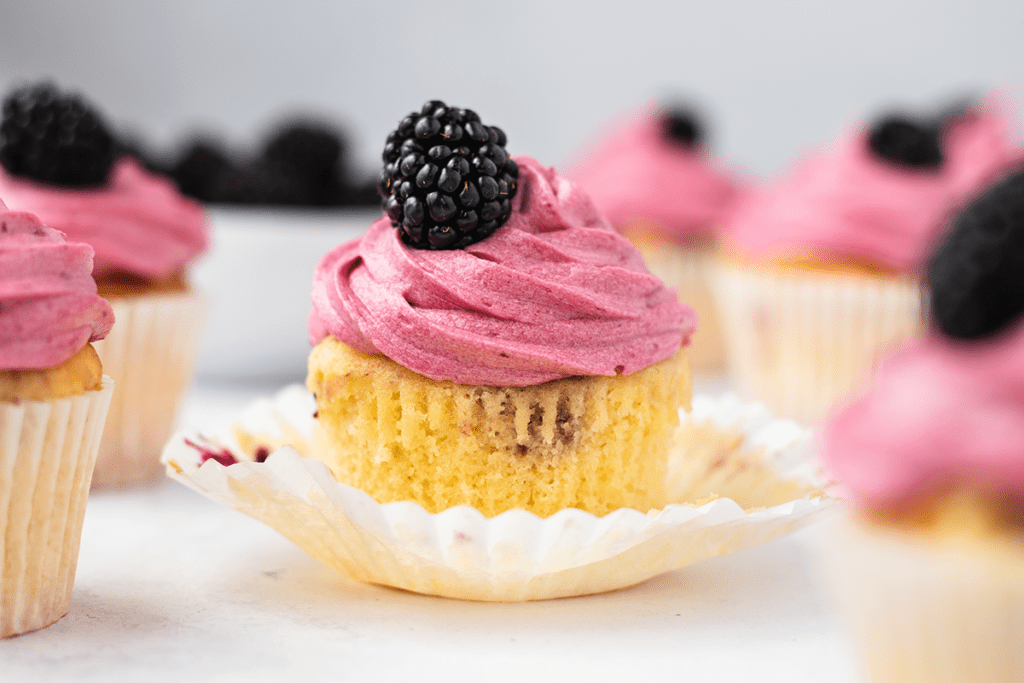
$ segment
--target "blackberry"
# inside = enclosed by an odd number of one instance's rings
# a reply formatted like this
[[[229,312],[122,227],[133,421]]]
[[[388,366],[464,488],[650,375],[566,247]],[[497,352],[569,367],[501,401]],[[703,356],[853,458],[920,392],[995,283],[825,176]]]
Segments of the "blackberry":
[[[220,177],[232,171],[235,166],[219,142],[210,137],[201,137],[187,144],[177,160],[169,170],[169,174],[176,183],[182,193],[200,201],[207,202],[215,201],[215,196]]]
[[[53,83],[47,81],[14,89],[5,99],[0,124],[0,161],[9,173],[44,183],[66,187],[95,187],[104,185],[117,154],[117,144],[100,115],[80,95],[60,92]]]
[[[463,248],[489,236],[509,218],[518,183],[518,167],[505,150],[506,136],[498,127],[484,125],[473,110],[450,107],[440,100],[425,103],[419,112],[410,113],[387,138],[383,154],[384,167],[379,177],[377,189],[383,200],[384,210],[405,243],[414,248],[438,250]]]
[[[948,336],[965,340],[981,339],[1000,332],[1024,314],[1024,168],[1020,168],[991,186],[962,211],[930,261],[925,281],[930,289],[931,316],[935,325]]]
[[[290,202],[326,206],[342,203],[343,188],[340,179],[340,164],[344,147],[340,135],[327,124],[313,121],[295,121],[284,125],[268,139],[264,147],[262,160],[270,169],[271,174],[289,176],[302,187],[303,202]]]
[[[943,164],[943,154],[940,140],[941,126],[931,125],[917,122],[903,114],[887,114],[878,119],[871,127],[868,140],[869,148],[881,159],[894,164],[918,169],[935,170]]]
[[[664,108],[661,113],[663,124],[663,130],[665,138],[673,143],[692,148],[704,146],[705,140],[705,131],[702,121],[696,112],[689,108],[677,105]]]

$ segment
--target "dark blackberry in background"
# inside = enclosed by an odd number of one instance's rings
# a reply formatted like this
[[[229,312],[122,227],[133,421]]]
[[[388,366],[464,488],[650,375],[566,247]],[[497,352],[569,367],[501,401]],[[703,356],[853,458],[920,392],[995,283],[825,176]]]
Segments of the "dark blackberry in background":
[[[168,170],[168,174],[177,184],[181,193],[203,202],[213,202],[219,190],[218,185],[221,177],[234,170],[234,163],[221,144],[212,136],[203,136],[186,143],[177,159]]]
[[[664,135],[667,140],[675,144],[690,148],[704,147],[706,143],[706,130],[701,116],[694,109],[681,105],[670,105],[662,108],[660,112],[664,128]]]
[[[1020,168],[996,183],[972,201],[958,216],[951,229],[930,260],[926,275],[933,324],[946,335],[961,340],[984,339],[1000,332],[1019,319],[1024,310],[1024,168]]]
[[[382,156],[384,163],[377,185],[385,212],[407,246],[424,249],[459,249],[488,237],[509,218],[518,183],[518,167],[505,150],[506,136],[501,129],[483,124],[473,110],[450,107],[440,100],[432,100],[400,121],[398,128],[388,136]]]
[[[934,170],[940,168],[943,162],[943,154],[940,137],[942,128],[936,125],[914,120],[903,114],[890,113],[882,116],[871,125],[868,140],[869,147],[880,159],[893,164],[923,170]]]
[[[98,187],[105,184],[118,152],[117,145],[101,115],[80,95],[60,91],[53,82],[46,81],[19,87],[9,93],[4,100],[0,122],[0,161],[9,174],[61,187],[78,188]]]
[[[145,168],[152,173],[164,175],[169,175],[170,169],[165,159],[148,147],[141,135],[135,132],[122,131],[115,135],[116,157],[120,157],[125,155],[133,157]]]
[[[263,147],[262,162],[268,174],[278,176],[299,187],[300,191],[281,203],[304,204],[318,206],[335,206],[343,203],[345,194],[342,178],[343,171],[342,166],[344,146],[340,133],[324,122],[300,120],[285,123],[269,136]]]

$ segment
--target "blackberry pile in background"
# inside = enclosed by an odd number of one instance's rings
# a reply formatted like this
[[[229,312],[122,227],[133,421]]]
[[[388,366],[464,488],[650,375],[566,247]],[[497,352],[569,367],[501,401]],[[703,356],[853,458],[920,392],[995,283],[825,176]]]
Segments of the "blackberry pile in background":
[[[326,122],[305,118],[294,118],[280,123],[267,135],[255,153],[238,155],[230,153],[224,144],[212,136],[196,137],[185,146],[166,172],[176,181],[182,193],[207,203],[258,205],[331,207],[348,206],[371,206],[377,203],[376,189],[372,177],[354,181],[347,163],[345,143],[340,131]]]
[[[460,249],[488,237],[510,217],[511,201],[517,192],[518,166],[505,149],[506,137],[501,129],[483,124],[473,110],[451,107],[436,99],[424,104],[420,111],[409,113],[388,137],[382,156],[384,164],[377,184],[385,212],[405,243],[415,248],[436,250]]]
[[[16,88],[4,97],[0,122],[0,164],[12,175],[62,187],[75,188],[90,188],[104,185],[117,155],[118,147],[102,116],[79,94],[61,91],[49,80]]]

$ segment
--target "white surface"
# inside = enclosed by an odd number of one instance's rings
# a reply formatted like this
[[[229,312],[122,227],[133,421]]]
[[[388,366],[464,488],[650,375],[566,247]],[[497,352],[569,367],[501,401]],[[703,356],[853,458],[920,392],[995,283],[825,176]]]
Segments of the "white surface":
[[[838,683],[857,681],[846,639],[815,589],[812,554],[828,528],[822,524],[781,540],[658,577],[635,588],[597,596],[521,604],[472,603],[423,596],[357,583],[317,563],[270,529],[241,514],[207,500],[168,480],[151,490],[93,495],[87,511],[77,580],[70,614],[48,629],[0,642],[0,681],[237,681],[284,680],[424,681],[623,680],[794,681],[823,680]],[[193,389],[182,420],[185,427],[213,425],[230,417],[259,391],[210,386]]]

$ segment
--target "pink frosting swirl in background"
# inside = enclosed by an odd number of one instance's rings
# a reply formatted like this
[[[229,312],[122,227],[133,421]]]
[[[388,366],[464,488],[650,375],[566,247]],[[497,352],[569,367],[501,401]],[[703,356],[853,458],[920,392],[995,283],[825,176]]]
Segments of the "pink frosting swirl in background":
[[[649,106],[616,125],[604,135],[598,143],[567,166],[566,176],[590,195],[598,209],[616,227],[639,221],[669,237],[698,237],[712,235],[725,214],[742,193],[744,187],[737,179],[737,174],[717,164],[707,150],[674,143],[666,138],[661,111]]]
[[[648,272],[639,253],[599,215],[587,195],[530,157],[517,157],[520,184],[509,220],[490,237],[463,250],[429,251],[405,247],[387,217],[373,223],[365,236],[335,248],[324,257],[315,271],[309,324],[310,342],[316,344],[329,334],[361,352],[382,354],[423,376],[465,384],[524,386],[570,376],[629,374],[672,356],[693,332],[696,322],[692,308],[677,302],[675,292]]]
[[[93,251],[87,244],[67,242],[63,234],[43,225],[33,214],[6,210],[0,201],[0,369],[38,369],[55,367],[68,360],[89,342],[104,338],[114,322],[114,315],[109,303],[97,295],[97,288],[92,276]]]
[[[742,200],[726,224],[722,241],[745,255],[763,259],[812,254],[863,260],[905,273],[919,269],[928,256],[936,238],[944,231],[949,213],[1003,171],[1023,158],[1021,149],[1010,133],[1009,116],[997,98],[956,117],[943,133],[944,164],[936,170],[905,168],[877,158],[867,146],[867,131],[861,128],[847,135],[837,147],[804,161],[785,179]]]
[[[935,335],[891,358],[882,367],[870,392],[843,411],[824,431],[823,455],[827,465],[851,491],[855,499],[868,507],[888,508],[919,499],[943,485],[972,482],[1024,497],[1024,330],[1024,325],[1020,324],[994,339],[966,344]]]
[[[115,163],[106,186],[93,189],[61,188],[10,175],[0,166],[0,195],[11,209],[32,211],[47,225],[64,232],[70,240],[85,242],[95,249],[95,274],[100,275],[119,270],[153,280],[169,278],[205,251],[209,240],[207,217],[201,205],[181,195],[171,180],[146,171],[133,157],[123,156]]]

